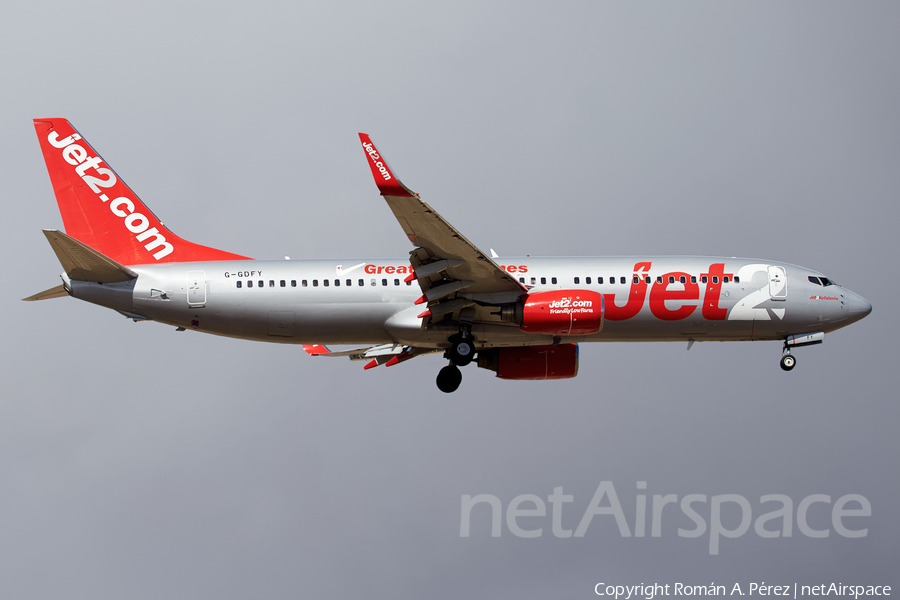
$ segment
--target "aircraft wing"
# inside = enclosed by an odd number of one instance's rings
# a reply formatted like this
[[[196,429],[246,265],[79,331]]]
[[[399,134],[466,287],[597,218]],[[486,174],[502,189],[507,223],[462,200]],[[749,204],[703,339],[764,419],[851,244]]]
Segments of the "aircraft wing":
[[[359,133],[360,139],[377,186],[414,248],[409,258],[424,295],[420,302],[427,301],[431,314],[448,313],[468,303],[462,296],[487,295],[482,297],[510,301],[525,292],[526,288],[474,245],[413,192],[398,180],[367,134]],[[456,301],[456,306],[439,306]]]
[[[443,352],[443,349],[413,347],[401,344],[394,343],[392,344],[385,344],[369,347],[335,352],[322,345],[303,345],[304,350],[311,356],[348,357],[353,361],[366,360],[370,361],[363,368],[368,369],[384,364],[392,366],[420,355]]]

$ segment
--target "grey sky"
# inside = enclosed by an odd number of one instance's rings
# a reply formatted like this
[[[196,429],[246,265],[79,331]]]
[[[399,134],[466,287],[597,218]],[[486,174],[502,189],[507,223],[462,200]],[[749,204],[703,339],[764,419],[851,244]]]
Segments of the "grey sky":
[[[497,598],[593,597],[594,583],[854,583],[898,585],[897,374],[894,346],[900,141],[899,7],[890,2],[539,3],[154,3],[140,7],[89,2],[10,5],[0,20],[2,171],[7,191],[5,328],[0,409],[0,596],[11,598]],[[581,347],[581,374],[570,382],[502,382],[469,367],[460,391],[450,397],[436,391],[437,356],[364,373],[359,363],[309,358],[298,348],[228,340],[141,322],[71,299],[22,304],[21,298],[57,284],[60,267],[40,230],[62,226],[30,119],[57,116],[69,118],[168,226],[193,241],[260,258],[404,256],[409,245],[375,188],[355,133],[369,132],[401,178],[477,245],[508,255],[700,254],[772,258],[818,269],[873,302],[872,316],[798,353],[798,368],[788,375],[778,369],[779,344],[603,344]],[[741,494],[759,516],[761,495],[786,493],[796,503],[811,494],[863,494],[873,505],[866,538],[805,538],[761,539],[751,531],[708,555],[708,537],[678,538],[692,523],[677,510],[659,538],[621,538],[611,517],[597,517],[583,539],[555,539],[548,515],[522,524],[546,529],[539,539],[491,538],[487,511],[473,513],[471,537],[460,538],[460,496],[488,493],[507,503],[520,494],[572,493],[562,524],[574,530],[599,483],[611,480],[633,525],[637,481],[648,481],[647,494]],[[809,519],[830,529],[829,511],[819,505]]]

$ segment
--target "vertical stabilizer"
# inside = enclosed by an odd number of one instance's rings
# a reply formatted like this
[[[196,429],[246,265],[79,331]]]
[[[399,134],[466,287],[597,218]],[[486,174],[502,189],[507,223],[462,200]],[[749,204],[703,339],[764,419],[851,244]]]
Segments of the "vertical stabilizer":
[[[67,234],[121,265],[150,264],[178,262],[232,260],[248,258],[242,256],[192,243],[182,239],[166,228],[140,199],[65,118],[34,119],[36,130]]]

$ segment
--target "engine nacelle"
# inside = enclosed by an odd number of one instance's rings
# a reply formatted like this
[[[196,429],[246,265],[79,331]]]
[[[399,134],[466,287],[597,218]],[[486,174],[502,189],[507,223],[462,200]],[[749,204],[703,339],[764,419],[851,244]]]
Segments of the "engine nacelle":
[[[530,333],[558,336],[571,335],[589,335],[597,333],[602,329],[603,319],[603,294],[588,290],[555,290],[528,294],[516,304],[502,307],[500,315],[504,321],[513,322],[519,325],[522,331]]]
[[[478,367],[494,370],[499,378],[514,380],[542,380],[574,378],[578,371],[578,348],[576,343],[549,346],[507,347],[478,351]]]

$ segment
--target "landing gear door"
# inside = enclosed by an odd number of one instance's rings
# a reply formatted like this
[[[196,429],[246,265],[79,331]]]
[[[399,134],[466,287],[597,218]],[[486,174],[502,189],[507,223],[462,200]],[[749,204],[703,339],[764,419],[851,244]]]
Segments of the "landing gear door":
[[[205,277],[205,272],[201,270],[194,270],[187,273],[188,282],[187,298],[189,306],[194,307],[202,307],[206,304],[207,288]]]
[[[772,300],[786,300],[787,296],[786,274],[784,268],[779,266],[768,266],[769,290],[769,295]]]

